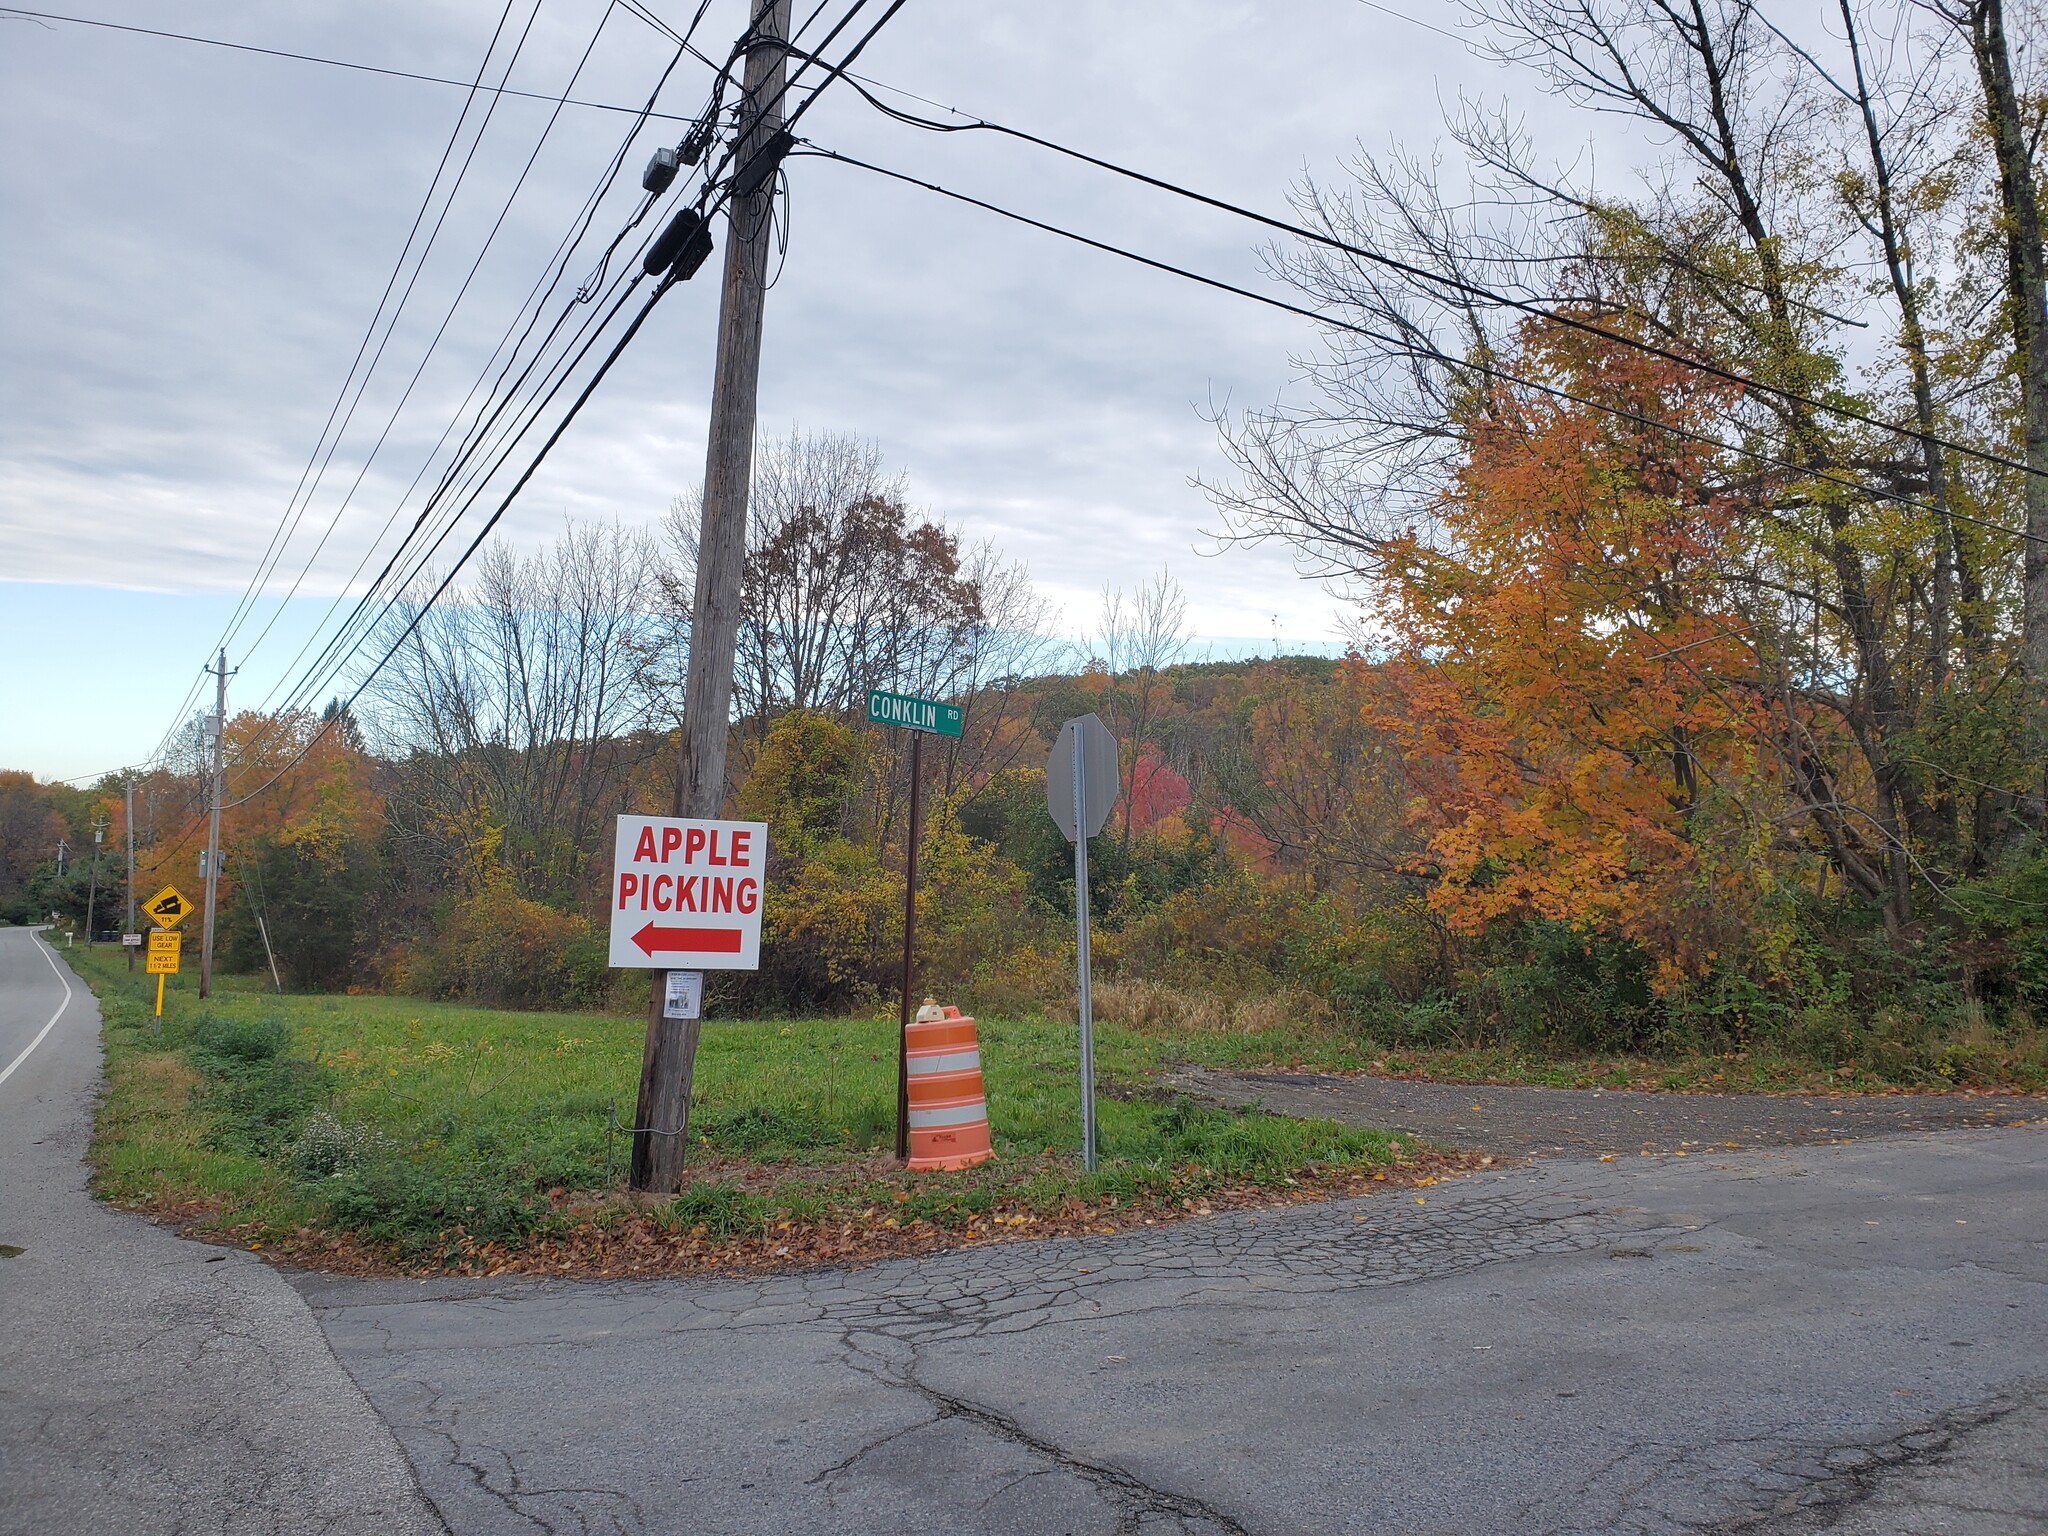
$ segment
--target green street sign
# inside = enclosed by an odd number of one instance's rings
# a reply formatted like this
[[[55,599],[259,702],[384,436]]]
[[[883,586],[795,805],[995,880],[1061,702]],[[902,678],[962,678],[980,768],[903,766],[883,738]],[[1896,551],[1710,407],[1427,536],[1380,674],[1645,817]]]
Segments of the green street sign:
[[[963,736],[963,712],[959,706],[872,689],[868,695],[868,723],[904,728],[955,738]]]

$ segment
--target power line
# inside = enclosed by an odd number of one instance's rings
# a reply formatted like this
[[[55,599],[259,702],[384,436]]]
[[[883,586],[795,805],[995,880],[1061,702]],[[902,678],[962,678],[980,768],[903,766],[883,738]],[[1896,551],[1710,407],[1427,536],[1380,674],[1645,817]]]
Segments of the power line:
[[[438,488],[435,496],[431,498],[427,507],[423,508],[420,518],[416,520],[413,528],[401,542],[399,549],[395,551],[391,560],[387,561],[384,571],[380,573],[378,582],[373,582],[371,588],[358,603],[355,611],[324,649],[312,668],[304,675],[298,687],[293,690],[294,697],[312,686],[315,677],[319,672],[323,664],[332,654],[336,645],[345,643],[350,629],[354,623],[356,616],[363,611],[367,603],[373,599],[377,588],[388,575],[394,567],[398,558],[403,554],[405,546],[413,536],[420,532],[428,515],[433,509],[433,503],[439,499],[440,492],[446,490],[452,482],[455,475],[460,472],[462,461],[467,455],[459,452],[457,459],[444,474],[442,486]],[[385,604],[387,612],[391,601],[396,601],[396,592],[401,591],[423,567],[426,560],[431,558],[432,554],[437,551],[456,521],[462,516],[463,511],[470,502],[465,502],[462,507],[458,507],[451,515],[439,536],[435,538],[427,553],[414,563],[412,573],[400,579],[394,589],[394,596]],[[629,6],[635,14],[647,20],[671,37],[677,39],[680,47],[688,47],[688,36],[677,34],[657,17],[646,11],[644,7]],[[356,643],[349,646],[347,651],[336,664],[336,668],[345,667],[349,658],[360,648],[361,640],[367,638],[369,634],[374,633],[376,628],[381,622],[381,618],[371,620],[364,626]],[[854,16],[866,2],[866,0],[856,0],[856,4],[852,7],[827,36],[824,42],[828,45],[846,25],[850,23]],[[715,109],[716,102],[722,89],[724,76],[729,70],[733,61],[729,60],[727,65],[720,73],[720,81],[714,89],[712,100],[712,106],[707,108],[707,113]],[[511,435],[510,441],[514,442],[528,430],[533,423],[530,417],[528,422]],[[737,59],[746,49],[747,39],[743,38],[733,51],[733,59]],[[495,472],[496,465],[490,470],[486,471],[481,478],[483,482],[488,480]],[[693,19],[693,30],[697,20],[701,20],[705,7],[700,4],[697,18]],[[874,32],[878,30],[882,23],[878,22],[875,27],[870,29],[867,37],[871,38]],[[510,396],[500,406],[499,410],[502,411],[504,405],[510,405]],[[727,156],[722,156],[719,163],[721,167],[729,156],[729,152]],[[859,50],[857,46],[847,57],[852,58]],[[864,46],[868,38],[863,38],[860,46]],[[881,20],[885,22],[889,18],[886,14]],[[615,171],[618,162],[615,157],[614,166]],[[301,656],[306,648],[301,646]],[[814,11],[812,20],[819,13]],[[893,7],[889,14],[893,14],[895,8]],[[503,460],[501,456],[498,462],[502,464]],[[472,494],[471,503],[475,499]],[[389,527],[389,519],[385,527]],[[634,226],[628,225],[629,230]],[[900,7],[901,0],[897,0]],[[543,353],[546,348],[543,344]],[[445,441],[445,432],[442,439]],[[528,372],[532,369],[530,364]],[[357,567],[360,572],[361,565]],[[499,413],[493,412],[493,416]],[[636,218],[635,224],[639,223]],[[478,489],[482,488],[479,483]]]
[[[246,803],[279,781],[323,737],[334,721],[347,715],[369,685],[416,629],[427,613],[449,587],[541,465],[606,374],[637,333],[658,300],[678,279],[673,272],[665,276],[544,444],[428,598],[420,606],[381,658],[366,672],[346,702],[314,732],[303,747],[266,782],[233,802]],[[576,363],[598,338],[594,334],[576,359],[570,360],[546,395],[534,406],[526,426],[513,435],[497,462],[502,466],[514,445],[565,384]],[[496,472],[496,465],[479,478],[464,507],[453,514],[434,541],[414,565],[414,572],[422,570]],[[906,2],[896,0],[840,61],[839,70],[852,61]],[[359,639],[328,674],[336,675],[383,622],[381,616],[361,629]],[[597,329],[599,335],[624,305],[645,274],[635,274]],[[867,0],[857,0],[819,46],[827,46],[864,6]],[[810,93],[786,121],[794,123],[830,84],[830,77]],[[728,181],[712,205],[712,212],[731,195],[732,184]],[[764,104],[760,112],[771,111],[787,92],[788,81],[773,103]],[[394,610],[398,600],[396,593],[383,605],[386,615]],[[730,148],[718,160],[719,169],[732,158]],[[733,142],[743,141],[749,129],[743,127]],[[827,65],[833,78],[839,71]],[[703,206],[704,198],[700,193],[699,206]]]
[[[413,242],[433,202],[435,192],[457,144],[506,22],[510,19],[515,0],[506,1],[479,67],[420,205],[351,364],[305,466],[250,581],[209,654],[227,642],[260,587],[267,566],[306,483],[349,390],[349,386],[376,331],[378,321],[402,271]],[[199,685],[195,680],[175,712],[172,723],[149,757],[153,762],[167,747],[196,698]]]
[[[281,560],[298,527],[309,510],[330,465],[333,461],[388,347],[396,333],[397,327],[421,278],[484,140],[501,98],[494,96],[489,100],[473,138],[441,204],[440,211],[414,263],[411,275],[384,325],[383,336],[355,384],[355,392],[340,423],[327,443],[326,450],[302,498],[267,569],[260,565],[255,583],[244,605],[253,610],[254,602],[260,599],[262,587],[268,584],[269,574]],[[535,0],[524,27],[507,63],[501,81],[509,80],[545,0]],[[415,383],[439,341],[438,333],[424,354],[414,376]],[[222,643],[237,634],[244,618],[240,610],[232,621]],[[373,334],[382,311],[381,299],[378,314],[372,317],[371,330]],[[368,457],[373,460],[377,449],[384,440],[381,436]],[[448,316],[443,322],[443,333],[454,312],[452,305]],[[410,385],[399,403],[400,410],[410,393]],[[407,252],[402,251],[398,268],[402,270]],[[427,202],[431,206],[434,188],[430,186]],[[367,472],[367,459],[357,479]],[[514,0],[508,0],[507,15]],[[462,124],[458,122],[457,133],[459,137]],[[391,420],[395,423],[397,413],[395,409]],[[389,284],[384,295],[389,296]],[[387,423],[386,436],[391,428]],[[456,304],[461,301],[458,293]]]
[[[379,435],[364,458],[320,538],[307,557],[293,583],[247,650],[252,652],[260,646],[312,570],[390,436],[448,330],[555,127],[568,94],[587,65],[616,6],[608,4],[554,107],[466,274]],[[481,145],[481,130],[472,150]],[[419,270],[424,269],[424,253]]]
[[[1866,496],[1939,517],[1942,513],[1926,503],[1687,428],[1662,421],[1487,364],[1456,357],[1415,338],[1405,340],[1322,312],[1185,268],[1034,218],[920,178],[801,141],[806,147],[794,153],[829,159],[957,201],[1059,237],[1210,288],[1229,293],[1402,350],[1417,350],[1444,366],[1463,370],[1529,389],[1805,477],[1840,486]],[[2022,530],[1949,511],[1949,518],[2022,540],[2035,538]]]
[[[690,52],[701,58],[702,54],[690,46],[690,38],[708,7],[708,0],[701,0],[696,14],[691,23],[690,33],[679,34],[640,8],[621,0],[614,0],[614,4],[607,7],[605,18],[600,19],[598,30],[592,37],[591,41],[584,51],[583,58],[562,92],[555,98],[556,108],[527,162],[525,169],[509,195],[505,206],[485,243],[484,252],[480,252],[470,271],[470,279],[465,281],[462,289],[465,293],[476,271],[509,210],[511,203],[516,197],[546,140],[548,134],[559,117],[562,103],[566,101],[575,81],[595,44],[612,9],[623,3],[625,8],[638,19],[648,20],[669,37],[677,41],[677,49],[643,106],[636,116],[634,123],[620,143],[607,168],[586,198],[579,216],[581,222],[579,227],[577,220],[572,219],[571,227],[548,260],[532,288],[512,317],[491,356],[486,362],[478,378],[471,386],[455,416],[443,430],[440,437],[408,487],[398,500],[383,527],[367,549],[350,577],[350,585],[357,578],[373,556],[376,546],[388,532],[404,502],[416,488],[442,446],[446,443],[448,435],[466,411],[477,390],[488,376],[492,365],[504,350],[506,342],[510,339],[512,331],[519,323],[519,317],[545,288],[559,284],[575,247],[587,232],[592,218],[607,186],[616,176],[631,145],[633,139],[652,113],[660,92],[685,52]],[[345,666],[347,661],[360,647],[361,641],[368,637],[369,630],[365,630],[352,645],[348,644],[351,630],[369,603],[374,600],[378,590],[403,555],[407,546],[420,531],[441,495],[448,489],[455,475],[476,445],[470,439],[470,435],[466,433],[464,444],[458,450],[457,456],[444,474],[443,481],[422,511],[412,528],[408,530],[376,579],[360,598],[349,616],[330,638],[314,662],[301,677],[299,683],[290,690],[285,707],[279,711],[280,717],[301,707],[302,697],[307,698],[318,688],[324,663],[335,656],[337,647],[348,645],[337,664],[337,668]],[[292,671],[304,657],[346,597],[346,587],[329,606],[328,613],[300,647],[292,662],[287,665],[277,684],[263,702],[261,709],[268,711],[279,689],[284,687]],[[407,389],[406,397],[410,396],[412,387],[417,384],[420,375],[433,351],[434,343],[438,343],[452,317],[455,305],[459,305],[463,293],[458,292],[447,317],[442,322],[441,331],[437,333],[433,343],[429,345],[427,357],[422,358],[419,368],[415,370],[412,383]],[[527,329],[499,377],[500,386],[516,359],[519,348],[523,346],[525,338],[531,334],[532,326],[539,318],[540,310],[536,307],[533,319],[528,322]],[[402,397],[398,406],[393,409],[392,423],[387,423],[385,431],[371,451],[372,459],[382,445],[405,402]],[[644,216],[648,206],[654,199],[650,196],[642,206],[641,212],[621,232],[622,236],[638,224]],[[368,468],[368,461],[359,471],[348,497],[344,499],[343,508],[359,486]],[[551,328],[548,338],[542,343],[542,354],[560,329],[560,319],[555,327]],[[329,536],[338,523],[342,509],[337,509],[334,519],[330,522]],[[317,547],[301,575],[301,581],[310,568],[312,559],[316,559],[319,553]],[[266,724],[258,739],[276,726],[276,719]],[[514,386],[514,394],[524,381],[527,375],[523,373]],[[573,301],[561,318],[566,319],[568,313],[573,311],[575,305]],[[548,276],[550,268],[555,273],[552,279]],[[588,330],[588,321],[579,331]],[[525,432],[523,427],[513,440]],[[258,634],[257,643],[261,642],[263,635]],[[272,620],[273,625],[278,614],[274,614]],[[404,580],[409,582],[412,578],[408,575]],[[321,542],[324,548],[326,535]],[[264,634],[270,630],[267,624]],[[294,583],[295,591],[299,583]],[[571,348],[575,345],[572,339]],[[528,373],[532,372],[529,365]]]
[[[0,6],[0,17],[11,16],[83,26],[370,74],[471,90],[470,83],[458,79],[277,48],[259,46],[199,35],[63,14]],[[637,116],[640,109],[627,105],[573,98],[565,103],[571,107]],[[553,103],[556,98],[543,93],[500,86],[478,88],[478,93]],[[676,114],[655,113],[656,117],[682,122],[691,120]]]
[[[637,334],[654,307],[674,283],[673,275],[662,279],[550,435],[431,594],[423,603],[337,711],[319,728],[300,751],[259,788],[237,798],[234,804],[248,803],[278,782],[325,734],[335,720],[348,716],[369,684],[402,647],[486,539],[568,429],[610,369]],[[621,295],[607,319],[621,311],[642,278],[636,275]]]
[[[565,306],[532,358],[508,390],[501,392],[505,377],[517,362],[519,353],[524,347],[525,335],[515,347],[491,393],[496,405],[488,403],[479,408],[479,414],[466,433],[455,457],[443,471],[440,481],[415,519],[413,525],[387,560],[383,568],[358,600],[349,617],[336,632],[293,691],[294,699],[310,696],[319,685],[316,681],[324,670],[331,677],[344,668],[382,621],[382,612],[358,624],[405,554],[407,546],[423,531],[443,499],[452,491],[462,494],[457,482],[467,480],[471,489],[466,499],[455,506],[446,519],[442,530],[425,554],[415,560],[410,571],[399,577],[392,585],[393,596],[385,601],[383,612],[388,612],[400,593],[417,575],[443,542],[453,522],[459,519],[508,456],[511,448],[533,425],[539,410],[560,386],[560,380],[528,415],[530,402],[512,409],[526,383],[545,359],[564,322],[592,294],[579,293]],[[632,140],[630,133],[613,158],[611,165],[588,201],[581,229],[573,229],[565,239],[565,246],[558,246],[556,256],[549,261],[556,273],[554,281],[559,282],[573,251],[573,245],[587,229],[590,215],[594,214],[595,200],[601,196],[605,182],[615,175]],[[597,317],[604,313],[601,308],[593,311],[571,337],[561,358],[549,364],[543,374],[543,381],[559,368],[572,369],[583,353],[577,350],[577,343],[591,330],[594,322],[600,332],[607,321],[598,321]],[[496,433],[497,443],[490,446],[489,451],[498,453],[497,459],[480,473],[468,469],[477,453],[486,449],[493,434],[493,427],[510,409],[513,422],[521,415],[527,415],[527,420],[516,427],[510,424]],[[640,212],[621,232],[621,238],[640,224],[653,200],[651,195]],[[548,279],[545,272],[529,294],[529,303]],[[611,284],[613,292],[625,278],[624,270]],[[533,323],[537,322],[539,314],[537,309],[533,321],[529,321],[526,334],[530,336]],[[365,561],[358,564],[357,575],[369,558],[366,553]],[[386,529],[397,515],[395,508],[391,519],[387,519]],[[503,338],[493,358],[503,350]],[[346,647],[335,660],[337,648]],[[490,365],[488,361],[484,371],[487,377]],[[352,630],[355,634],[354,642],[349,641]],[[335,665],[326,667],[331,658]],[[619,242],[615,238],[612,249]],[[343,599],[337,598],[335,606]]]
[[[1377,0],[1358,0],[1358,3],[1369,9],[1470,47],[1470,40],[1445,28],[1430,23],[1381,3]]]
[[[1748,390],[2023,474],[2048,474],[2018,460],[1865,413],[1845,404],[1831,402],[1611,330],[1575,316],[1400,259],[1134,169],[1026,131],[978,117],[959,123],[938,122],[888,105],[855,79],[850,86],[877,110],[894,119],[928,131],[946,133],[984,131],[1010,137],[1156,189],[1392,270],[1406,276],[1650,355]]]
[[[559,288],[577,246],[588,232],[602,198],[623,165],[625,157],[676,66],[684,56],[687,33],[649,95],[641,116],[629,127],[605,170],[601,173],[526,296],[512,316],[493,351],[448,424],[385,521],[329,607],[328,612],[281,674],[277,688],[281,688],[346,599],[347,593],[367,568],[377,549],[457,425],[461,422],[501,355],[505,355],[505,364],[471,427],[466,432],[449,467],[450,473],[469,457],[476,431],[496,416],[486,414],[518,360],[544,309],[539,302],[544,292]],[[324,650],[300,686],[305,687],[378,590],[446,487],[446,477],[435,491],[414,524]],[[580,294],[572,299],[542,342],[535,361],[549,349],[562,324],[583,299]],[[637,216],[614,238],[612,249],[641,222],[655,200],[650,193]],[[533,313],[517,342],[513,342],[513,333],[530,306]],[[709,0],[703,0],[692,23],[692,31],[707,8]],[[531,371],[531,363],[512,387],[515,394]],[[276,694],[275,688],[259,708],[267,711]]]

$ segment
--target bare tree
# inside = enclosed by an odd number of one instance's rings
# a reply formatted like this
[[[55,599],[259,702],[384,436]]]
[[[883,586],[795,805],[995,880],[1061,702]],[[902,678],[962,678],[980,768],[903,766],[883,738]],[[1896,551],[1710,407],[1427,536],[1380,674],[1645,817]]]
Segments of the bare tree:
[[[523,559],[497,545],[486,551],[461,596],[429,610],[375,683],[375,726],[394,762],[393,820],[437,860],[460,844],[474,857],[478,838],[495,843],[489,851],[531,895],[564,894],[576,888],[585,862],[601,843],[605,817],[622,808],[628,773],[650,750],[641,668],[652,625],[646,599],[658,555],[647,534],[615,524],[570,525],[556,543]],[[395,633],[418,614],[417,608],[402,605],[389,622]]]
[[[1163,706],[1171,699],[1172,685],[1163,673],[1183,659],[1189,642],[1185,595],[1165,567],[1129,594],[1111,584],[1105,586],[1094,646],[1109,683],[1103,703],[1123,747],[1122,848],[1127,856],[1133,836],[1133,802],[1140,760],[1151,739]]]
[[[1018,686],[1045,650],[1045,610],[1022,569],[1003,561],[989,545],[963,547],[958,533],[909,509],[903,475],[888,472],[877,445],[846,434],[794,432],[758,455],[752,496],[736,666],[735,709],[757,743],[787,709],[815,710],[850,722],[863,719],[869,690],[882,688],[960,703],[968,718],[967,733],[946,745],[939,772],[949,794],[972,788],[1019,751],[1025,735],[1016,725]],[[679,497],[671,519],[662,652],[687,645],[687,602],[694,578],[695,504]],[[897,786],[907,783],[902,742],[893,734],[876,761],[883,771],[876,801],[877,835],[885,835],[893,819]]]
[[[2040,152],[2048,115],[2039,80],[2024,85],[2016,75],[2014,47],[2003,0],[1924,0],[1966,38],[1980,89],[1983,127],[1995,159],[1999,228],[2006,266],[2003,314],[2011,339],[2012,370],[2019,383],[2026,474],[2022,497],[2026,537],[2023,558],[2023,659],[2028,695],[2028,748],[2036,769],[2030,789],[2030,816],[2037,826],[2048,824],[2048,260],[2039,204]]]

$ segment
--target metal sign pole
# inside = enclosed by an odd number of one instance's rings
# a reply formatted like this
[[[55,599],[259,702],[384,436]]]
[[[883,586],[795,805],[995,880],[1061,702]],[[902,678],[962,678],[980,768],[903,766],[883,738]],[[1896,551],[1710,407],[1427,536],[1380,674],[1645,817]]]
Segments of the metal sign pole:
[[[1082,731],[1073,731],[1073,776],[1075,875],[1077,934],[1078,1006],[1081,1084],[1082,1148],[1084,1168],[1092,1173],[1096,1167],[1096,1126],[1094,1096],[1087,816]]]
[[[904,934],[899,1032],[896,1135],[896,1154],[900,1162],[908,1160],[908,1093],[907,1032],[913,1008],[915,905],[921,802],[921,731],[912,731],[909,827],[906,849],[906,872]]]

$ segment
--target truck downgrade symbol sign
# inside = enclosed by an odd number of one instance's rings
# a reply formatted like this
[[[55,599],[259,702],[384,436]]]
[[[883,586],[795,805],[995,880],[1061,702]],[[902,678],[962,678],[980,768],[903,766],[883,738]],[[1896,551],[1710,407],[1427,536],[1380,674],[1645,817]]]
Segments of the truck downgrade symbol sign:
[[[617,823],[611,897],[610,964],[615,967],[752,970],[758,967],[768,829],[765,823],[620,816]]]

